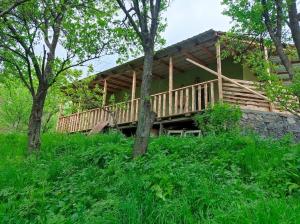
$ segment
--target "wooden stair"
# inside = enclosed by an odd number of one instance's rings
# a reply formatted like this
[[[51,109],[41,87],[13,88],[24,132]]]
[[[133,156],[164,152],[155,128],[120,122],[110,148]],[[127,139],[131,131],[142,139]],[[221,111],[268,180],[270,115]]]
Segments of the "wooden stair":
[[[107,121],[102,121],[100,122],[99,122],[93,127],[89,133],[89,135],[94,134],[100,133],[107,125],[108,127],[109,122]]]

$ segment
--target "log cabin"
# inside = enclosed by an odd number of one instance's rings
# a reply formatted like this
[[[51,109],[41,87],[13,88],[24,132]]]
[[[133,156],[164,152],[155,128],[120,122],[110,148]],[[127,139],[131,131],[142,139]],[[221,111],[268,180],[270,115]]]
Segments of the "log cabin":
[[[257,80],[255,75],[246,67],[241,64],[235,63],[232,58],[221,60],[221,51],[226,46],[220,45],[219,39],[222,33],[214,30],[209,30],[198,35],[160,50],[156,52],[153,67],[153,79],[151,89],[151,98],[152,110],[156,113],[156,117],[153,127],[153,133],[161,133],[165,129],[179,129],[183,128],[192,129],[196,129],[193,125],[193,117],[196,113],[200,113],[216,103],[220,101],[239,106],[243,109],[249,109],[261,111],[279,111],[274,104],[270,102],[263,91],[257,89]],[[143,63],[143,57],[141,57],[96,74],[92,84],[99,84],[103,87],[104,95],[103,106],[100,108],[96,108],[68,115],[60,116],[57,125],[57,131],[69,133],[80,132],[100,131],[105,126],[118,126],[125,134],[134,134],[137,123],[139,110],[139,96]],[[107,104],[108,98],[113,93],[119,102],[113,105]],[[122,96],[127,93],[130,97],[130,101],[122,102]],[[285,73],[283,71],[280,75],[284,77]]]

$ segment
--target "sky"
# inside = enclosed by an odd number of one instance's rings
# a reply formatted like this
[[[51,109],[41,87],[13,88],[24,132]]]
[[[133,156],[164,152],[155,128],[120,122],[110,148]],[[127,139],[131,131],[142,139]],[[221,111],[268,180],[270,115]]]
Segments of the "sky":
[[[211,29],[219,31],[227,31],[230,27],[230,20],[231,19],[221,14],[224,8],[221,4],[221,0],[173,0],[171,4],[166,13],[167,21],[168,25],[163,35],[166,41],[165,47],[176,43]],[[115,57],[106,57],[96,61],[93,63],[95,72],[99,72],[112,67],[115,65]]]

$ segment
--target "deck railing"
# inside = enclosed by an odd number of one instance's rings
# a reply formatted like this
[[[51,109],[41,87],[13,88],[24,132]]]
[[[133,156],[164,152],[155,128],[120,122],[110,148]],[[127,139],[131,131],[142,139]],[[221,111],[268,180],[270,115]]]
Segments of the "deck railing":
[[[151,103],[152,109],[156,114],[158,119],[162,119],[168,117],[177,116],[194,113],[206,109],[210,104],[214,104],[217,100],[217,79],[175,89],[170,92],[162,92],[157,94],[151,95]],[[60,116],[57,127],[57,131],[62,132],[78,132],[91,130],[97,123],[107,121],[111,125],[118,125],[135,122],[138,120],[138,116],[140,100],[139,98],[133,100],[119,103],[81,112],[76,113],[66,116]]]
[[[237,84],[231,83],[233,82],[224,81],[223,84],[223,88],[224,102],[230,103],[236,105],[238,105],[243,108],[256,109],[264,111],[276,110],[280,110],[278,106],[274,105],[269,101],[262,97],[258,95],[256,95],[250,92],[246,89],[236,85]],[[233,79],[235,81],[250,89],[254,90],[258,93],[264,96],[265,96],[265,93],[259,89],[256,83],[252,81],[241,80]]]
[[[219,100],[218,91],[218,79],[178,88],[171,91],[163,92],[151,95],[151,108],[156,114],[156,119],[158,120],[193,114],[206,109],[211,105],[213,105]],[[121,125],[137,122],[138,118],[140,99],[138,98],[133,100],[119,103],[81,112],[76,113],[66,116],[60,117],[58,122],[57,131],[62,132],[75,132],[88,131],[95,127],[98,122],[108,122],[110,126]],[[258,110],[269,111],[280,110],[277,106],[269,102],[265,96],[265,92],[258,90],[256,82],[234,79],[224,80],[222,85],[223,101],[232,104],[240,106],[242,108],[254,109]]]

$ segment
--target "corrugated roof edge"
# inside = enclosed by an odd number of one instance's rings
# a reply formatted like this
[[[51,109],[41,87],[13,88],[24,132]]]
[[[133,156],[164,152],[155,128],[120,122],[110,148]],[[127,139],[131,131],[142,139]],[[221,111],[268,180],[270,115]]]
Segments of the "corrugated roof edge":
[[[219,35],[223,34],[223,32],[217,31],[216,31],[212,29],[209,30],[204,32],[187,39],[169,46],[167,47],[157,51],[154,58],[155,60],[177,53],[182,49],[185,49],[189,47],[189,45],[192,45],[196,43],[199,44],[206,42],[213,39],[217,40],[217,39]],[[97,77],[101,76],[100,77],[104,78],[106,77],[115,71],[119,70],[120,69],[128,67],[128,69],[133,66],[143,63],[143,59],[144,57],[143,56],[138,58],[116,66],[101,72],[100,72],[94,75]]]

